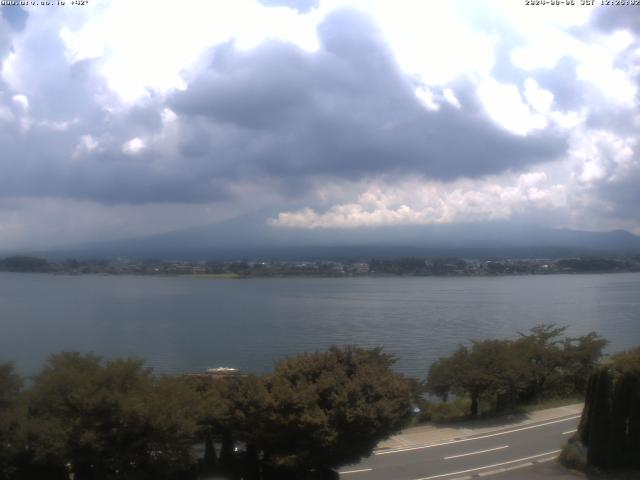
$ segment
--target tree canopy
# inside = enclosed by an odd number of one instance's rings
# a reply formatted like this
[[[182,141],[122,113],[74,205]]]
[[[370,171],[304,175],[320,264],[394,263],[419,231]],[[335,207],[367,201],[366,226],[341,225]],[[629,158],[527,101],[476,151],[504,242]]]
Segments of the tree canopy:
[[[332,347],[326,352],[305,354],[285,359],[278,363],[274,373],[266,377],[267,402],[265,414],[266,431],[277,433],[268,438],[270,453],[276,463],[294,466],[319,467],[333,467],[355,462],[365,455],[369,455],[378,442],[401,429],[410,416],[411,406],[411,389],[406,379],[390,370],[395,358],[379,349],[368,350],[355,347]]]
[[[16,374],[12,363],[0,363],[0,479],[4,480],[10,477],[15,468],[14,461],[15,457],[20,450],[20,445],[24,442],[22,427],[20,420],[22,413],[18,400],[22,387],[22,379]]]
[[[606,341],[593,332],[578,338],[562,337],[567,328],[554,325],[540,325],[534,327],[514,340],[487,340],[471,342],[471,347],[462,345],[449,356],[438,360],[431,366],[426,379],[427,392],[446,400],[449,394],[469,397],[471,401],[469,414],[477,417],[481,398],[490,401],[496,411],[523,402],[535,401],[547,396],[563,396],[583,393],[589,375],[601,357]]]
[[[179,379],[155,378],[139,359],[124,359],[104,361],[99,357],[74,353],[64,353],[51,357],[43,370],[36,378],[29,395],[29,423],[34,457],[60,468],[69,467],[77,480],[127,477],[146,478],[171,478],[171,474],[186,468],[192,463],[191,452],[196,425],[190,411],[195,399],[190,396],[190,390],[183,388]]]
[[[585,405],[578,431],[578,437],[587,449],[587,461],[590,465],[598,467],[629,468],[640,469],[640,346],[634,349],[614,356],[607,362],[594,371],[589,378],[585,398]]]

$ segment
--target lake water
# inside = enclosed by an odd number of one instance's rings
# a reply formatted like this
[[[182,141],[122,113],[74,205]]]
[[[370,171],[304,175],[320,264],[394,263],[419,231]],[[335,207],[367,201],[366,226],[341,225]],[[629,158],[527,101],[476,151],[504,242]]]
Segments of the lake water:
[[[611,341],[609,352],[640,345],[640,274],[564,275],[480,278],[366,278],[323,279],[301,278],[229,280],[119,276],[62,276],[0,273],[0,360],[14,360],[22,374],[36,373],[48,355],[65,350],[91,351],[107,357],[133,355],[145,358],[158,372],[201,371],[209,367],[231,366],[258,373],[272,370],[275,361],[288,354],[325,348],[331,344],[379,345],[398,356],[397,370],[423,379],[432,361],[453,351],[459,343],[472,339],[509,338],[541,322],[568,325],[571,336],[596,331]]]

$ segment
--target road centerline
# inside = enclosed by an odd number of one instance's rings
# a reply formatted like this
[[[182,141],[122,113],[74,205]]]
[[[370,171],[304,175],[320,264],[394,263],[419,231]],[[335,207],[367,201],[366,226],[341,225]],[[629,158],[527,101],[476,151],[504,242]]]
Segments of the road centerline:
[[[439,443],[398,449],[388,451],[374,452],[376,456],[424,449],[453,444],[466,442],[488,438],[517,432],[546,426],[576,419],[581,417],[581,414],[569,417],[560,419],[538,424],[518,428],[474,437],[448,441]]]
[[[510,464],[514,463],[521,462],[545,456],[552,455],[559,453],[561,450],[552,451],[530,456],[485,466],[479,467],[453,472],[446,473],[427,477],[422,477],[414,480],[430,480],[454,475],[458,475],[486,469]]]
[[[357,473],[372,471],[374,469],[370,468],[365,468],[367,469],[362,469],[346,471],[339,471],[337,472],[341,475]]]
[[[474,455],[479,454],[505,449],[509,447],[508,445],[503,445],[505,446],[501,446],[493,448],[477,451],[461,454],[444,457],[444,460],[448,460],[458,458]]]

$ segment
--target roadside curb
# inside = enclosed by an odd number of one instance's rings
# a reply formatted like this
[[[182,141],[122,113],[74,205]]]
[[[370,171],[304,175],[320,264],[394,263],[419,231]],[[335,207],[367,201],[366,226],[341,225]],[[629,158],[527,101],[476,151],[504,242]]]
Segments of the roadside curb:
[[[467,425],[439,427],[428,426],[424,427],[413,427],[383,442],[372,452],[377,455],[399,451],[426,448],[440,444],[464,441],[483,435],[499,434],[500,432],[520,428],[526,428],[540,423],[560,421],[581,415],[582,404],[574,404],[566,406],[534,412],[527,419],[513,423],[506,423],[493,427],[482,427],[474,428]],[[420,432],[421,428],[425,430]]]

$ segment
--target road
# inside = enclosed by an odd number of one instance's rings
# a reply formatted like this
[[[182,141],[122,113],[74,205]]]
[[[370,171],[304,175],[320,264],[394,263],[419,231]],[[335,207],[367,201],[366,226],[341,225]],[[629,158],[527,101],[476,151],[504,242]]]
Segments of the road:
[[[377,452],[370,457],[355,465],[340,469],[340,479],[347,480],[450,480],[465,477],[482,476],[506,469],[510,469],[556,457],[560,449],[577,427],[579,420],[579,414],[524,426],[507,428],[486,434],[432,444]]]

